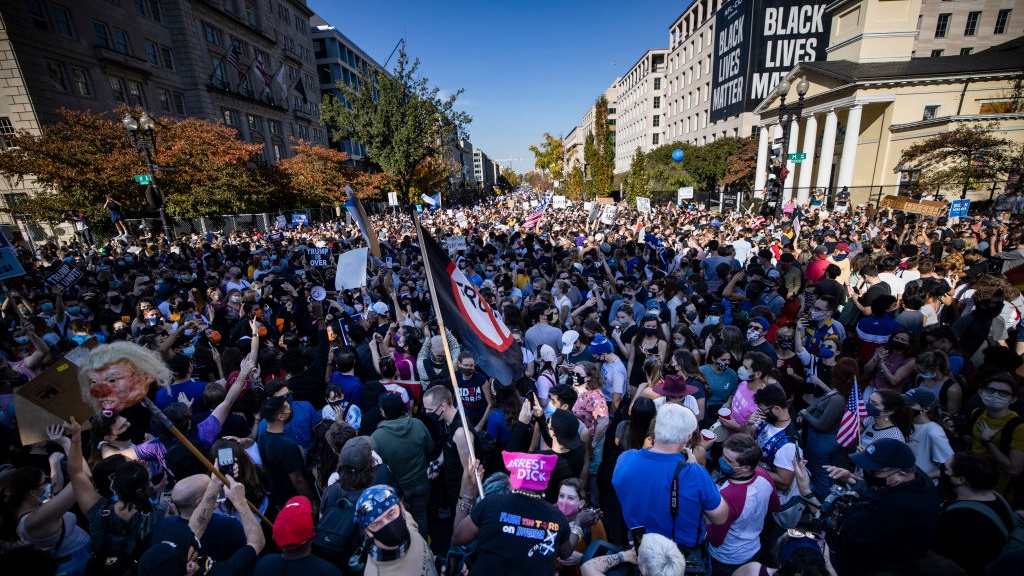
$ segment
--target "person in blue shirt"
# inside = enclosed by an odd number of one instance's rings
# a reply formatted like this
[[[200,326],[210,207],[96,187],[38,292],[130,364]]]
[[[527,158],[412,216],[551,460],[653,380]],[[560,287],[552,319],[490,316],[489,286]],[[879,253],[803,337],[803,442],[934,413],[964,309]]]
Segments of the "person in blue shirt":
[[[171,372],[174,379],[169,386],[160,388],[156,393],[155,404],[162,410],[176,402],[180,393],[184,393],[191,405],[193,413],[205,412],[209,410],[203,399],[203,392],[207,382],[192,380],[192,364],[191,359],[183,354],[175,354],[168,363]]]
[[[292,417],[284,426],[284,434],[296,442],[307,453],[311,450],[313,443],[313,429],[320,420],[320,412],[310,402],[294,399],[284,379],[272,379],[265,384],[268,397],[284,396],[287,400],[292,409]],[[262,435],[268,429],[266,420],[260,420],[258,435]]]

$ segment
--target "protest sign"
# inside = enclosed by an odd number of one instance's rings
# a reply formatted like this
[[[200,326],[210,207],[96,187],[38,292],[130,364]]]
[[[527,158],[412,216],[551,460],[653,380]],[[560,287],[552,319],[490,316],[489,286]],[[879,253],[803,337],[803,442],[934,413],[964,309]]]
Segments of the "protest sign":
[[[694,195],[694,189],[691,187],[682,187],[678,189],[677,198],[677,204],[682,204],[684,200],[688,200],[693,199]]]
[[[879,209],[884,209],[889,208],[893,210],[922,215],[937,217],[943,214],[947,209],[947,205],[943,202],[934,201],[916,200],[907,197],[888,195],[881,199],[879,205]]]
[[[297,226],[308,226],[309,220],[309,215],[304,213],[295,213],[291,215],[292,225]]]
[[[46,282],[63,292],[76,283],[83,276],[83,272],[67,262],[62,262],[58,269],[47,278]]]
[[[553,208],[558,209],[563,209],[567,207],[567,198],[562,195],[556,195],[552,197],[552,204]]]
[[[56,363],[30,381],[15,392],[15,411],[22,443],[26,445],[46,440],[46,426],[65,422],[72,415],[87,428],[89,420],[96,410],[84,399],[82,389],[78,381],[78,367],[90,353],[87,347],[79,347],[70,351]]]
[[[287,221],[284,215],[278,215],[275,219],[275,224],[278,229],[285,229],[287,225]]]
[[[609,204],[604,206],[601,218],[601,222],[604,224],[609,225],[613,224],[615,219],[618,212],[618,206],[613,204]]]
[[[636,208],[638,212],[643,213],[651,213],[651,207],[650,198],[644,197],[636,197]]]
[[[2,231],[0,231],[0,280],[17,276],[24,275],[25,271],[18,259],[14,249]]]
[[[335,280],[335,290],[345,290],[358,289],[366,284],[366,265],[369,248],[365,247],[361,247],[344,253],[339,255]]]
[[[307,260],[309,265],[315,267],[325,267],[330,265],[330,247],[309,247],[306,249],[307,253]]]
[[[463,236],[451,236],[447,238],[447,245],[449,252],[452,252],[460,250],[466,250],[467,248],[466,238]]]

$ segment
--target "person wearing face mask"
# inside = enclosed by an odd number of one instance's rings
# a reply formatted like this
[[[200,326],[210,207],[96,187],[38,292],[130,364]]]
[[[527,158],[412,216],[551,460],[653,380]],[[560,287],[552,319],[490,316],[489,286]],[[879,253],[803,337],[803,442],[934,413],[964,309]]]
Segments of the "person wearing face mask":
[[[739,435],[728,438],[723,445],[723,454],[719,459],[719,468],[725,478],[718,491],[729,506],[729,515],[724,523],[708,526],[708,538],[713,565],[712,574],[726,576],[733,574],[740,566],[754,559],[760,551],[760,534],[763,529],[767,513],[779,512],[781,507],[778,493],[767,471],[757,465],[762,457],[761,447],[749,435]]]
[[[940,496],[952,499],[940,513],[932,551],[950,559],[966,571],[969,576],[985,576],[986,567],[1000,556],[1008,540],[1008,536],[1016,527],[1013,507],[995,489],[998,477],[995,462],[990,458],[968,453],[958,453],[949,456],[940,466],[939,492]]]
[[[608,540],[604,525],[601,519],[601,511],[593,508],[587,508],[588,503],[584,483],[575,478],[569,478],[561,482],[556,505],[570,522],[579,525],[583,532],[583,536],[577,545],[575,550],[570,558],[564,560],[556,559],[556,574],[577,574],[575,570],[569,567],[578,565],[589,544],[595,540]]]
[[[971,453],[991,456],[998,464],[998,477],[997,490],[1013,502],[1024,500],[1024,496],[1012,490],[1020,484],[1019,480],[1024,469],[1024,424],[1024,419],[1008,407],[1016,395],[1016,381],[1012,374],[1004,373],[989,374],[979,393],[984,408],[975,411],[971,418]]]
[[[861,433],[859,444],[865,447],[885,438],[906,442],[913,430],[913,415],[907,407],[903,396],[890,390],[876,390],[868,395],[865,407],[868,416],[861,423],[863,429]]]
[[[290,499],[297,496],[305,496],[313,504],[313,514],[316,514],[319,501],[312,481],[305,469],[305,459],[301,448],[297,442],[284,433],[285,425],[290,421],[293,414],[291,406],[285,396],[272,396],[262,403],[260,412],[261,420],[267,421],[267,429],[259,435],[257,443],[260,456],[270,481],[270,502],[278,510],[283,509]]]
[[[776,332],[775,341],[776,364],[780,376],[779,383],[791,398],[797,390],[801,388],[806,376],[802,360],[795,350],[795,330],[789,326],[783,326]]]
[[[708,426],[718,418],[718,410],[728,403],[735,392],[739,383],[738,373],[730,367],[731,355],[725,347],[720,345],[711,346],[708,356],[708,363],[700,366],[699,371],[703,375],[711,394],[707,399],[703,426]]]
[[[758,411],[754,397],[757,392],[767,386],[765,379],[774,366],[767,356],[758,352],[748,352],[743,357],[742,364],[737,371],[739,382],[735,393],[726,405],[731,411],[730,417],[719,417],[718,422],[733,433],[743,432],[749,418]]]
[[[916,349],[912,344],[913,340],[912,335],[907,331],[900,329],[891,335],[887,344],[876,349],[870,360],[864,364],[864,374],[874,374],[869,383],[869,389],[877,389],[890,390],[900,393],[904,391],[904,382],[914,374],[916,369],[915,359]]]
[[[974,304],[974,309],[962,315],[952,326],[965,354],[975,366],[982,366],[984,362],[983,352],[990,345],[1006,344],[1008,336],[1006,324],[1001,315],[1005,305],[1003,289],[999,285],[985,284],[977,289],[971,297]]]
[[[401,576],[437,576],[433,553],[419,532],[416,522],[406,509],[396,490],[388,485],[379,484],[370,487],[363,491],[356,503],[355,521],[365,540],[366,567],[364,573],[368,576],[388,575]]]
[[[833,340],[840,344],[846,337],[846,332],[844,326],[833,318],[836,308],[836,301],[827,295],[815,299],[807,314],[800,318],[805,321],[802,328],[804,345],[812,354],[816,354],[818,350],[826,340]]]
[[[925,388],[915,388],[903,395],[904,401],[913,414],[913,432],[908,436],[907,443],[911,448],[915,455],[917,466],[934,481],[938,480],[942,464],[952,455],[953,451],[942,425],[932,420],[936,398],[935,394]]]
[[[829,467],[830,476],[839,483],[847,485],[861,496],[839,520],[835,528],[826,529],[826,539],[831,551],[832,564],[838,576],[854,576],[880,572],[901,573],[901,569],[921,560],[928,554],[936,529],[939,513],[939,497],[935,487],[925,474],[916,468],[913,452],[904,442],[892,439],[883,439],[850,456],[864,474],[863,481],[845,469]]]
[[[774,346],[766,340],[767,332],[771,324],[770,320],[762,316],[757,316],[752,318],[748,326],[746,334],[746,340],[743,346],[744,352],[760,352],[768,356],[774,365],[777,363],[778,359]]]

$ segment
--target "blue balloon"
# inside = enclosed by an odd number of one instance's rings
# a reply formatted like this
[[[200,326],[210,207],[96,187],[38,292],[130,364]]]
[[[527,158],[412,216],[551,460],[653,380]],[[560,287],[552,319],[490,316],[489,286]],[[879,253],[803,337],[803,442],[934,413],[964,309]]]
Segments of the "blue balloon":
[[[684,151],[681,149],[675,149],[672,153],[672,158],[676,163],[681,162],[684,158]]]

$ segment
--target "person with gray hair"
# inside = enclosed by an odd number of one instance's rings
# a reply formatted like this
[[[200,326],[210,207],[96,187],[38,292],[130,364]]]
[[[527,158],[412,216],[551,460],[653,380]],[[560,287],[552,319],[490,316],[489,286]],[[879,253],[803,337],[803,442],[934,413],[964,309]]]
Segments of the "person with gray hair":
[[[706,469],[695,461],[687,445],[697,428],[696,415],[689,409],[677,404],[665,404],[658,410],[654,427],[654,443],[650,449],[628,450],[619,457],[613,473],[612,483],[621,502],[623,517],[628,527],[645,526],[648,532],[665,536],[685,550],[691,551],[701,548],[706,538],[706,531],[702,516],[706,515],[711,524],[720,524],[728,518],[728,507]]]
[[[680,576],[685,574],[686,564],[686,559],[675,544],[669,539],[658,534],[645,534],[637,550],[630,548],[626,550],[594,558],[581,565],[581,576],[598,576],[606,573],[612,568],[625,562],[637,565],[639,571],[642,576]]]

